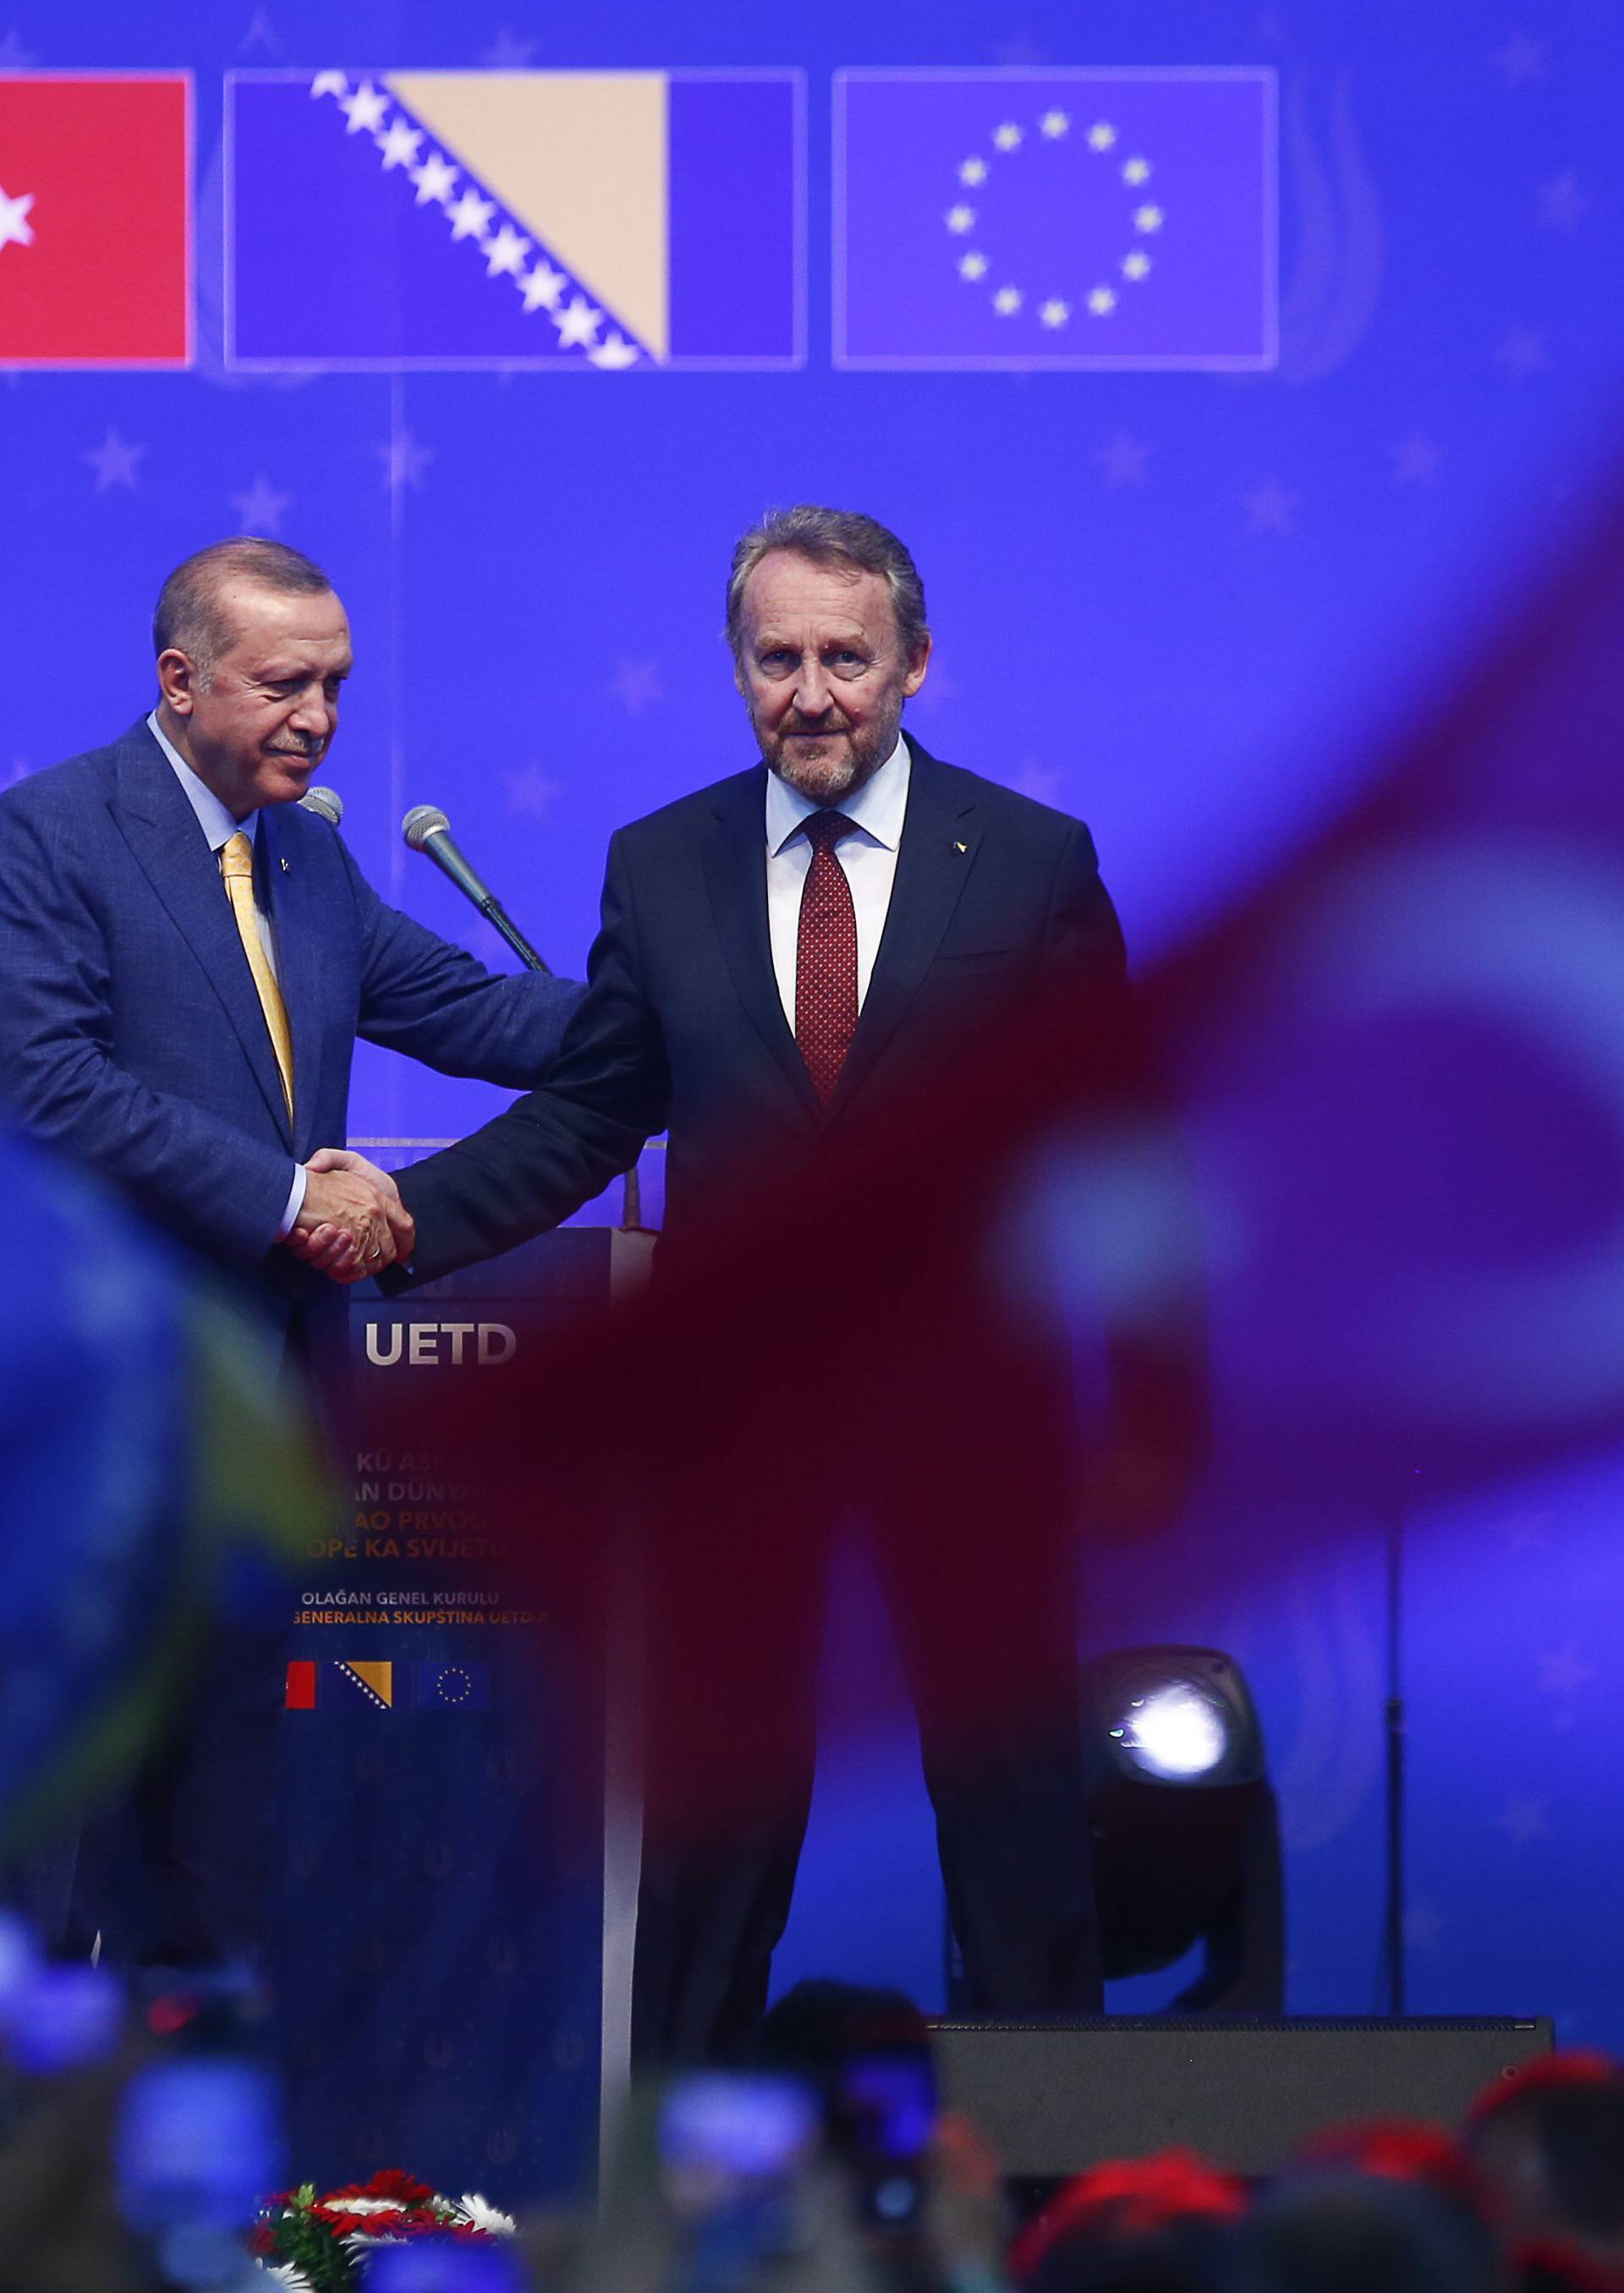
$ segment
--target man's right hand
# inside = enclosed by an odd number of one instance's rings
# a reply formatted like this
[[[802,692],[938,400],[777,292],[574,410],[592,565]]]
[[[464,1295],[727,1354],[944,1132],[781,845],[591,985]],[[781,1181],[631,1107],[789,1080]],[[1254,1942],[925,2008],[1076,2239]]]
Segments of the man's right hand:
[[[286,1244],[303,1260],[339,1282],[347,1283],[377,1274],[412,1245],[413,1228],[391,1178],[363,1157],[346,1150],[324,1149],[309,1160],[304,1198]]]

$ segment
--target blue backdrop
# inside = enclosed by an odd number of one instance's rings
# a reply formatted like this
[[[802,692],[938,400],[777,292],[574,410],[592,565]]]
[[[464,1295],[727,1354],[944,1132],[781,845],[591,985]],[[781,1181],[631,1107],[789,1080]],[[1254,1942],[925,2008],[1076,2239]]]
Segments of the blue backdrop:
[[[407,804],[436,800],[556,968],[580,972],[593,928],[605,840],[614,825],[750,758],[719,628],[730,542],[766,505],[811,498],[866,507],[908,539],[926,576],[938,653],[912,721],[933,749],[1088,818],[1135,952],[1161,952],[1230,903],[1358,787],[1392,728],[1436,690],[1594,481],[1624,350],[1624,307],[1605,280],[1624,177],[1611,98],[1624,42],[1588,0],[1439,1],[1422,11],[1181,0],[1162,9],[1036,0],[830,7],[792,28],[738,0],[555,12],[503,0],[317,7],[4,0],[0,70],[184,68],[195,74],[197,335],[191,372],[9,371],[0,380],[0,579],[6,676],[0,782],[110,737],[150,703],[145,615],[166,568],[203,541],[240,528],[280,535],[326,564],[351,609],[358,663],[330,768],[359,859],[387,895],[495,962],[502,951],[396,834]],[[671,373],[515,370],[242,374],[225,366],[223,78],[229,71],[441,71],[475,67],[795,70],[804,76],[804,364]],[[1027,370],[859,370],[833,360],[834,215],[858,255],[895,221],[837,200],[831,158],[836,73],[874,67],[1044,72],[1080,67],[1237,67],[1278,74],[1279,333],[1271,367],[1047,369],[1041,336]],[[1414,1522],[1407,1629],[1413,1775],[1412,2003],[1418,2010],[1553,2011],[1561,2034],[1624,2045],[1613,1942],[1624,1845],[1615,1811],[1624,1681],[1613,1656],[1620,1463],[1593,1457]],[[1195,1519],[1148,1569],[1112,1566],[1112,1633],[1217,1641],[1250,1668],[1267,1727],[1287,1827],[1293,2007],[1362,2011],[1371,2004],[1380,1910],[1381,1522],[1351,1522],[1331,1560],[1278,1529],[1278,1567],[1253,1575],[1219,1611],[1180,1600],[1181,1560],[1214,1527]],[[783,1975],[832,1969],[939,1995],[938,1907],[930,1828],[899,1697],[860,1732],[840,1726],[840,1684],[882,1669],[883,1630],[855,1572],[833,1675],[832,1735]],[[496,1096],[362,1050],[353,1130],[380,1142],[445,1138],[483,1117]],[[291,312],[332,293],[318,236],[292,248],[280,292]],[[0,311],[32,249],[0,245]]]

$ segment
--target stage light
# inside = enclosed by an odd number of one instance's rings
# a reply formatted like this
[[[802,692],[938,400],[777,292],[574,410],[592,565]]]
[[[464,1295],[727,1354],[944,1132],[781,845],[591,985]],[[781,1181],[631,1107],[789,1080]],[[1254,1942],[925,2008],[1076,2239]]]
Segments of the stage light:
[[[1217,1701],[1195,1686],[1180,1684],[1130,1699],[1118,1725],[1108,1731],[1110,1737],[1145,1773],[1165,1781],[1196,1782],[1206,1778],[1222,1765],[1230,1746],[1232,1731],[1224,1711]]]
[[[1113,1772],[1173,1789],[1245,1784],[1265,1776],[1262,1728],[1239,1666],[1220,1650],[1194,1646],[1169,1645],[1113,1651],[1095,1658],[1084,1671],[1084,1731],[1092,1790]]]
[[[1175,2012],[1279,2013],[1282,2004],[1284,1946],[1278,1811],[1268,1777],[1261,1724],[1240,1668],[1223,1652],[1208,1648],[1173,1645],[1110,1651],[1085,1667],[1084,1701],[1088,1807],[1105,1968],[1108,1979],[1155,1972],[1176,1963],[1198,1941],[1205,1945],[1204,1972],[1170,2005]]]
[[[1160,1972],[1203,1944],[1203,1971],[1163,2012],[1274,2015],[1284,2010],[1284,1915],[1278,1808],[1268,1778],[1263,1732],[1246,1681],[1231,1657],[1211,1648],[1170,1645],[1115,1650],[1092,1660],[1084,1673],[1085,1792],[1104,1970],[1108,1980]],[[948,1996],[952,2012],[975,2013],[960,1952],[949,1934]]]

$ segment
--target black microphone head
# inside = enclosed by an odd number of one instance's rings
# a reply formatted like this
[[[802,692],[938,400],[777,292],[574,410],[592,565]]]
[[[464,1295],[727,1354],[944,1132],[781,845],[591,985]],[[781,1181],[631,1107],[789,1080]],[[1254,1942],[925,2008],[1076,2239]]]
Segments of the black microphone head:
[[[341,823],[344,811],[343,802],[337,790],[326,784],[311,787],[298,801],[301,807],[323,818],[336,828]]]
[[[418,851],[425,850],[427,838],[434,833],[449,831],[449,819],[442,808],[429,805],[419,805],[410,808],[402,819],[402,832],[408,846]]]

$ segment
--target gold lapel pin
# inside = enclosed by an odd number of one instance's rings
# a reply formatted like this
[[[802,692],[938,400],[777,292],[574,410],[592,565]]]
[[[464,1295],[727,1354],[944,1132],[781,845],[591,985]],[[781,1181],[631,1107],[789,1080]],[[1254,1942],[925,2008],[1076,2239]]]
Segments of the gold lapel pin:
[[[958,853],[962,854],[966,853],[968,848],[966,843],[954,839],[954,848]]]

